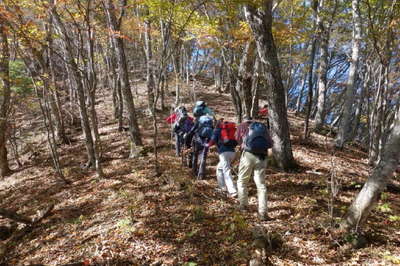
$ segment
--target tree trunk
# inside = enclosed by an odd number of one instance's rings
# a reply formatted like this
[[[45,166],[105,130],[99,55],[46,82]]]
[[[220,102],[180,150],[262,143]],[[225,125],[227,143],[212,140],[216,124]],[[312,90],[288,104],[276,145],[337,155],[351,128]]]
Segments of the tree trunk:
[[[304,139],[308,139],[309,135],[309,121],[313,104],[313,89],[314,91],[313,82],[313,78],[314,64],[317,47],[318,38],[316,33],[317,25],[321,23],[321,18],[318,11],[318,0],[313,0],[313,3],[312,3],[314,11],[314,34],[311,46],[310,60],[309,64],[308,75],[308,93],[306,109],[306,113],[304,127],[303,137]]]
[[[43,116],[43,124],[46,129],[47,137],[47,141],[49,145],[50,150],[54,168],[59,177],[67,184],[72,183],[66,179],[62,171],[59,159],[59,155],[57,149],[56,136],[53,124],[52,116],[50,111],[51,107],[49,107],[51,99],[51,95],[49,95],[50,89],[49,83],[49,79],[45,75],[41,75],[41,79],[43,86],[40,92],[38,85],[37,85],[32,73],[32,70],[28,68],[30,75],[34,85],[36,94],[39,101],[39,105]],[[43,68],[43,74],[48,74],[49,71],[42,61],[41,65]],[[41,59],[36,59],[39,61]]]
[[[108,23],[111,31],[113,35],[112,38],[115,46],[118,68],[121,81],[122,92],[123,94],[128,113],[129,123],[129,130],[131,143],[130,144],[130,157],[136,156],[137,152],[136,146],[142,146],[142,141],[138,123],[137,121],[135,107],[130,85],[127,65],[125,53],[123,40],[121,37],[117,36],[117,32],[120,32],[120,25],[118,25],[115,14],[115,9],[112,0],[106,0],[106,11],[108,19]]]
[[[324,124],[326,115],[326,106],[325,106],[327,90],[327,76],[329,61],[328,59],[329,55],[329,50],[328,52],[329,45],[331,26],[334,15],[335,17],[337,6],[337,2],[335,2],[335,7],[332,13],[331,19],[328,23],[328,25],[324,26],[324,22],[322,18],[317,25],[319,30],[320,36],[320,53],[318,75],[319,73],[318,86],[317,111],[315,118],[315,128],[317,131],[321,129]],[[323,9],[323,0],[318,8]]]
[[[252,90],[251,92],[252,78],[252,74],[251,73],[253,60],[254,46],[252,42],[248,42],[245,47],[240,61],[236,83],[236,90],[240,96],[242,105],[242,109],[247,117],[251,117]]]
[[[351,205],[346,215],[343,227],[348,229],[357,230],[359,226],[362,226],[365,222],[374,205],[378,200],[380,194],[385,188],[391,176],[398,166],[400,157],[400,108],[398,108],[395,121],[388,140],[385,146],[385,152],[382,156],[382,158],[372,172],[364,186]]]
[[[335,140],[335,146],[340,149],[342,149],[346,141],[348,141],[349,134],[351,133],[351,128],[352,108],[354,101],[354,93],[356,89],[356,83],[357,75],[359,60],[359,55],[361,36],[361,21],[359,5],[359,0],[352,0],[353,28],[352,55],[350,66],[349,74],[346,89],[346,94],[343,113],[343,118],[341,122],[337,136]]]
[[[154,66],[152,49],[152,45],[150,32],[151,26],[150,21],[146,20],[144,24],[145,25],[144,34],[144,43],[145,43],[144,47],[146,58],[146,70],[147,74],[146,78],[147,84],[148,108],[151,113],[156,109],[153,107],[155,99],[155,89],[154,70]]]
[[[8,113],[10,107],[11,91],[9,64],[10,53],[9,50],[8,41],[4,24],[0,20],[0,79],[2,84],[2,88],[0,92],[0,129],[0,177],[5,177],[11,173],[7,157],[7,149],[6,145],[8,137],[7,135]]]
[[[98,127],[98,120],[97,116],[95,102],[96,104],[96,93],[98,81],[95,67],[94,50],[94,39],[95,41],[94,31],[92,28],[90,18],[91,0],[87,1],[86,15],[85,22],[86,20],[87,36],[87,75],[89,106],[89,111],[91,119],[92,125],[92,131],[94,139],[94,146],[95,164],[94,166],[96,170],[97,177],[101,178],[105,176],[104,175],[101,163],[102,150],[102,146],[99,132]]]
[[[257,117],[259,110],[259,79],[260,65],[260,61],[258,57],[256,57],[253,71],[252,88],[252,94],[251,113],[251,117],[255,118],[256,117]]]
[[[64,24],[63,24],[59,15],[54,7],[51,11],[52,16],[56,25],[63,37],[62,39],[64,51],[66,58],[66,63],[67,67],[75,82],[76,88],[78,95],[78,99],[81,119],[81,123],[84,133],[85,137],[85,141],[88,157],[87,166],[95,167],[96,163],[95,149],[92,135],[88,113],[86,107],[84,88],[82,82],[82,78],[79,72],[77,64],[74,57],[72,45],[71,40],[67,31]]]
[[[377,90],[374,99],[373,108],[370,115],[370,123],[369,127],[370,131],[369,152],[369,164],[372,165],[376,162],[379,155],[379,141],[381,138],[382,132],[383,102],[384,88],[382,84],[384,70],[382,65],[380,65],[379,70],[377,86]]]
[[[302,103],[303,93],[305,89],[306,83],[305,81],[307,73],[305,71],[304,76],[302,79],[302,82],[300,86],[300,92],[299,90],[298,95],[296,103],[296,115],[298,115],[302,110]]]
[[[233,57],[231,56],[228,57],[226,50],[227,49],[222,49],[222,57],[225,63],[228,74],[227,75],[228,81],[227,85],[230,93],[231,95],[232,101],[234,105],[237,121],[239,123],[241,123],[242,119],[242,115],[243,113],[241,99],[239,94],[235,86],[234,87],[235,81],[234,70],[232,66],[233,64]]]
[[[50,23],[48,31],[48,67],[50,72],[52,89],[50,95],[50,104],[52,113],[54,117],[56,129],[57,140],[62,143],[65,144],[69,143],[69,140],[66,135],[65,130],[64,116],[61,110],[61,106],[59,97],[58,93],[58,89],[56,79],[54,56],[54,52],[53,37],[52,38],[53,30],[53,25],[52,18],[50,18]]]
[[[308,72],[308,89],[306,111],[303,136],[304,139],[308,139],[309,135],[309,121],[312,107],[313,103],[313,76],[314,62],[316,50],[317,41],[316,37],[312,42],[310,57],[309,67]]]
[[[263,0],[263,8],[257,9],[250,5],[245,5],[245,16],[250,25],[252,31],[255,38],[259,57],[264,67],[263,73],[267,84],[267,93],[269,108],[269,115],[271,122],[271,131],[274,144],[273,151],[278,163],[283,169],[288,170],[297,166],[293,157],[290,138],[290,131],[287,116],[287,108],[285,104],[285,90],[282,82],[280,66],[272,32],[272,1]]]
[[[357,134],[360,124],[361,117],[366,95],[366,91],[369,86],[370,72],[371,71],[367,70],[363,72],[365,73],[364,78],[363,84],[361,88],[360,96],[355,113],[355,120],[352,127],[352,132],[350,136],[351,139],[354,139],[357,135]]]

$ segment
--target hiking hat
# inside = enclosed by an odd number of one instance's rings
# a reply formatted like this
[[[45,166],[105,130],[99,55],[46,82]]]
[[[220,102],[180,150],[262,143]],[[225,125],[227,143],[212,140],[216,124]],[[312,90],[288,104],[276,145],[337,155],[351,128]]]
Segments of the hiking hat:
[[[206,104],[205,102],[200,100],[201,101],[197,101],[195,105],[198,106],[202,106]]]
[[[174,112],[183,111],[187,111],[185,107],[183,106],[179,106],[175,108]]]

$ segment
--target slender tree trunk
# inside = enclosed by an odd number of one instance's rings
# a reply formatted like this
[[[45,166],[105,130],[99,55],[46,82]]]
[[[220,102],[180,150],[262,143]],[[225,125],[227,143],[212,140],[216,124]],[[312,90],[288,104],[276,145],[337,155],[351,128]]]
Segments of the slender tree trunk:
[[[57,140],[64,144],[70,143],[66,135],[65,130],[64,116],[61,110],[61,106],[58,91],[54,62],[54,53],[53,36],[52,38],[53,30],[53,24],[51,16],[48,31],[48,66],[50,73],[51,79],[51,83],[50,104],[52,113],[54,117],[56,129]]]
[[[328,52],[329,44],[331,27],[333,19],[336,13],[337,7],[337,1],[335,1],[335,6],[331,16],[331,20],[327,24],[325,27],[324,23],[324,19],[320,19],[319,23],[317,25],[321,36],[320,43],[320,49],[319,68],[318,72],[319,76],[318,83],[318,87],[317,110],[315,118],[315,128],[317,131],[321,129],[324,124],[326,115],[326,96],[328,88],[327,76],[329,61],[328,59],[329,55],[329,50]],[[321,1],[319,7],[321,10],[323,7],[324,1]]]
[[[357,133],[359,128],[361,117],[366,95],[366,91],[369,85],[370,74],[369,70],[365,71],[364,80],[363,84],[361,88],[360,96],[355,113],[355,120],[352,127],[352,132],[350,138],[353,139],[357,136]],[[366,68],[368,68],[367,65]]]
[[[87,166],[95,167],[96,162],[95,155],[95,150],[90,124],[88,113],[86,107],[84,88],[82,82],[82,78],[80,73],[76,62],[74,58],[73,50],[70,37],[57,11],[53,8],[51,12],[53,17],[54,21],[63,37],[62,39],[63,43],[64,52],[66,57],[66,64],[68,69],[72,76],[75,81],[76,89],[78,94],[78,98],[81,120],[81,122],[85,137],[85,141],[88,157],[88,161]]]
[[[316,54],[318,39],[315,28],[316,29],[317,25],[321,23],[320,21],[321,19],[318,10],[318,0],[313,0],[312,6],[313,4],[314,8],[314,18],[315,16],[314,25],[314,34],[311,46],[310,60],[309,64],[308,75],[308,93],[306,109],[306,115],[305,119],[303,137],[304,139],[308,139],[309,135],[309,121],[313,104],[313,79],[314,63]]]
[[[353,26],[352,56],[350,64],[349,74],[346,89],[346,94],[344,108],[343,112],[344,112],[339,131],[335,140],[335,145],[337,148],[342,149],[346,141],[348,141],[349,134],[351,130],[352,107],[354,102],[354,93],[356,89],[356,84],[357,74],[359,62],[359,55],[361,36],[361,21],[359,5],[359,0],[352,0]]]
[[[383,78],[384,82],[383,86],[384,88],[380,113],[381,127],[381,136],[379,140],[378,159],[379,162],[385,152],[385,144],[389,135],[390,127],[392,123],[393,116],[390,113],[390,109],[392,109],[394,105],[389,104],[389,90],[390,92],[389,83],[390,83],[389,78],[389,68],[390,68],[389,64],[384,66]]]
[[[95,41],[94,29],[92,29],[90,18],[91,0],[88,0],[86,10],[86,19],[85,17],[87,32],[87,60],[88,58],[87,67],[88,94],[89,100],[89,111],[91,119],[92,125],[92,131],[94,138],[94,143],[95,167],[97,175],[100,178],[104,177],[103,169],[101,164],[102,150],[102,146],[99,132],[98,127],[98,120],[96,110],[96,93],[98,81],[95,67],[94,56],[94,39]]]
[[[252,64],[254,56],[251,55],[254,53],[254,46],[252,42],[248,42],[245,47],[241,58],[239,67],[238,72],[238,76],[236,82],[236,90],[240,96],[242,105],[242,110],[244,111],[244,115],[250,117],[251,115],[252,91],[251,92],[252,76],[251,72],[252,68]]]
[[[175,106],[178,106],[180,103],[181,99],[181,83],[179,71],[179,59],[178,55],[174,54],[174,55],[172,58],[172,62],[174,70],[175,78]]]
[[[309,67],[308,74],[308,92],[306,110],[305,123],[303,135],[304,139],[308,139],[309,135],[309,121],[312,107],[313,103],[313,74],[315,55],[316,51],[317,39],[315,38],[312,43],[311,50]]]
[[[269,115],[271,122],[271,128],[272,138],[274,142],[273,151],[278,163],[283,169],[288,170],[297,166],[293,156],[290,138],[290,131],[287,116],[287,109],[285,105],[285,90],[282,82],[280,66],[272,32],[272,1],[268,0],[263,0],[262,8],[258,9],[250,5],[245,5],[245,15],[255,38],[259,57],[264,67],[264,77],[267,84],[267,93],[269,108]]]
[[[153,107],[155,99],[155,91],[154,68],[154,67],[152,47],[151,34],[150,36],[151,25],[150,21],[146,20],[144,24],[145,25],[144,34],[144,41],[145,45],[144,45],[146,57],[146,70],[147,74],[146,78],[147,84],[148,106],[149,112],[153,112],[154,108]]]
[[[252,90],[252,96],[251,113],[251,117],[255,118],[258,114],[259,110],[259,79],[260,65],[260,61],[257,55],[256,57],[253,71]]]
[[[302,108],[302,102],[303,94],[306,84],[305,80],[306,78],[306,73],[304,73],[304,78],[303,76],[302,82],[300,87],[300,91],[299,91],[296,103],[296,115],[297,115],[301,112]]]
[[[50,110],[49,103],[51,101],[49,93],[50,89],[49,83],[49,79],[43,75],[41,76],[41,80],[43,84],[42,90],[40,90],[34,78],[31,70],[29,70],[33,84],[34,85],[39,104],[43,117],[43,123],[46,130],[47,136],[47,140],[51,153],[54,168],[59,177],[67,184],[72,183],[66,179],[62,171],[59,159],[59,154],[57,150],[57,145],[55,136],[56,136],[53,124],[52,117]],[[50,72],[44,67],[44,73]],[[43,64],[40,65],[45,66]]]
[[[370,127],[369,158],[369,164],[372,165],[376,162],[379,155],[379,140],[381,139],[382,131],[383,102],[384,88],[382,84],[384,70],[382,65],[380,65],[379,70],[377,86],[377,91],[374,98],[373,108],[371,114],[370,123]]]
[[[233,58],[231,55],[228,59],[228,56],[226,50],[227,49],[222,49],[222,56],[225,63],[228,74],[228,81],[227,85],[231,95],[232,101],[234,105],[237,121],[239,123],[241,123],[242,119],[242,113],[243,113],[242,109],[242,105],[240,96],[235,86],[234,87],[235,81],[234,70],[232,66],[233,64]]]
[[[163,112],[166,108],[165,103],[165,92],[168,87],[167,84],[167,76],[166,74],[162,74],[161,77],[160,95],[160,99],[161,109]]]
[[[130,148],[130,157],[136,156],[137,152],[136,146],[142,146],[142,141],[138,123],[137,122],[135,107],[130,85],[127,65],[124,47],[123,39],[115,34],[120,31],[120,25],[118,25],[115,14],[115,9],[112,0],[106,0],[105,7],[108,19],[109,26],[113,34],[112,38],[115,46],[118,68],[121,81],[122,92],[123,94],[128,113],[129,123],[129,130],[131,143]]]
[[[8,41],[4,24],[0,20],[0,80],[2,86],[0,92],[0,138],[0,177],[4,177],[12,173],[10,169],[7,156],[7,149],[6,144],[8,136],[7,137],[8,119],[8,113],[10,106],[11,94],[11,90],[9,66],[10,53],[9,50]]]
[[[385,146],[385,152],[382,156],[382,158],[372,172],[364,186],[351,205],[346,215],[343,226],[348,229],[357,230],[359,226],[362,226],[365,222],[374,205],[378,200],[379,196],[386,186],[398,165],[400,157],[400,108],[398,108],[396,115],[395,121],[388,140]]]

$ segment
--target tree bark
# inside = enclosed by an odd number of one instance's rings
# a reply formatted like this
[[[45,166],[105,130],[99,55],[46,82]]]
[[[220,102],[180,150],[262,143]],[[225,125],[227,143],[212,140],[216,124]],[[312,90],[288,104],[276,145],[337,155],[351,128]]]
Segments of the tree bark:
[[[260,65],[260,61],[258,57],[256,57],[253,71],[252,88],[252,94],[251,113],[251,117],[255,118],[256,117],[257,117],[259,110],[259,86],[260,84],[259,79]]]
[[[90,18],[91,14],[90,15],[91,5],[91,0],[87,0],[87,4],[85,18],[87,34],[86,38],[87,40],[87,79],[87,84],[89,104],[89,112],[91,120],[92,130],[93,135],[94,139],[94,145],[95,167],[97,175],[100,178],[104,177],[103,169],[101,163],[102,150],[102,146],[98,126],[98,121],[95,103],[96,103],[96,93],[98,81],[95,67],[94,50],[94,45],[95,37]]]
[[[252,92],[251,90],[252,86],[252,77],[251,70],[253,69],[252,64],[255,61],[251,59],[255,56],[252,56],[254,49],[252,42],[248,42],[245,47],[240,61],[236,83],[236,90],[240,96],[242,105],[242,109],[247,117],[251,116]]]
[[[63,114],[61,110],[60,101],[58,93],[58,89],[56,79],[55,67],[54,56],[54,47],[52,33],[53,35],[53,24],[51,16],[48,31],[48,67],[50,72],[52,89],[50,95],[50,104],[52,113],[54,117],[56,129],[57,140],[62,143],[65,144],[69,143],[69,140],[66,135],[65,130],[65,126]]]
[[[234,105],[237,121],[239,123],[241,123],[242,119],[242,115],[243,113],[241,99],[239,94],[234,84],[235,84],[235,76],[233,67],[233,58],[232,56],[227,54],[227,49],[222,49],[222,53],[221,54],[226,66],[227,72],[228,83],[227,84],[229,91],[231,95],[232,101]]]
[[[304,139],[308,139],[309,135],[309,121],[312,107],[313,103],[313,74],[314,64],[316,51],[317,41],[317,40],[314,36],[314,40],[312,42],[311,49],[309,66],[308,73],[308,89],[306,111],[303,136]]]
[[[71,40],[68,33],[66,28],[54,6],[51,12],[52,16],[56,25],[63,37],[62,39],[63,43],[64,52],[66,57],[66,65],[70,73],[75,81],[76,88],[78,95],[78,99],[81,119],[81,123],[84,133],[85,137],[85,141],[88,157],[88,161],[87,166],[95,167],[96,163],[95,149],[91,130],[90,123],[85,101],[85,94],[81,75],[78,68],[77,64],[74,58],[73,50]]]
[[[124,98],[128,113],[129,123],[129,130],[131,143],[130,148],[130,157],[136,156],[137,152],[136,146],[141,146],[142,144],[141,134],[139,128],[138,122],[137,121],[135,107],[133,97],[131,90],[126,59],[123,40],[121,37],[117,36],[117,33],[120,32],[120,25],[118,25],[115,14],[115,8],[112,0],[105,0],[105,8],[108,19],[109,26],[112,33],[112,37],[115,47],[119,73],[121,81],[121,86]]]
[[[320,53],[318,75],[319,73],[318,86],[317,111],[315,118],[315,128],[317,131],[321,129],[324,124],[326,115],[326,96],[328,88],[327,87],[327,76],[329,61],[328,59],[329,55],[329,50],[328,52],[329,44],[331,27],[333,19],[336,13],[337,5],[337,1],[335,1],[335,6],[331,16],[330,20],[326,26],[322,18],[317,25],[320,36]],[[321,10],[323,7],[324,1],[321,1],[319,7]]]
[[[9,64],[10,54],[5,25],[0,21],[0,78],[2,85],[0,92],[0,157],[0,177],[4,177],[11,174],[7,157],[7,149],[6,145],[8,137],[7,135],[8,119],[8,112],[10,107],[11,91],[10,77],[9,68]]]
[[[356,230],[364,224],[370,212],[378,200],[380,194],[385,188],[388,183],[391,176],[398,166],[400,157],[400,108],[398,108],[395,121],[392,128],[389,138],[385,146],[385,152],[382,156],[382,158],[372,172],[364,186],[351,205],[345,217],[345,220],[342,226],[347,229]]]
[[[154,103],[155,99],[155,91],[154,66],[153,57],[152,46],[152,42],[150,33],[151,27],[151,23],[148,19],[144,24],[145,25],[144,34],[144,43],[145,43],[144,47],[146,58],[146,71],[147,75],[146,77],[147,85],[148,107],[148,108],[151,114],[156,108],[153,108]]]
[[[346,94],[343,113],[343,118],[341,122],[337,136],[335,140],[335,146],[340,149],[342,149],[344,145],[348,140],[351,129],[352,108],[354,101],[354,95],[356,88],[356,84],[357,74],[359,62],[359,55],[361,36],[361,19],[359,5],[359,0],[352,0],[353,27],[352,55],[350,66],[349,74],[346,89]]]
[[[256,42],[258,54],[261,61],[264,66],[263,74],[267,85],[267,92],[269,108],[269,115],[271,122],[271,129],[272,137],[274,142],[273,151],[280,167],[286,170],[296,167],[297,165],[293,157],[290,138],[290,131],[287,116],[287,108],[285,104],[285,90],[282,82],[280,66],[272,32],[272,1],[268,0],[262,1],[262,8],[257,8],[249,4],[245,6],[245,16],[250,25],[252,31]]]
[[[315,56],[316,55],[318,39],[316,32],[317,26],[320,22],[321,19],[319,15],[318,8],[318,0],[313,0],[312,5],[313,5],[314,13],[314,34],[311,46],[311,50],[309,62],[308,75],[307,80],[308,78],[308,93],[306,109],[306,113],[304,127],[303,137],[304,139],[308,139],[309,135],[309,121],[313,104],[313,92],[314,88],[313,83],[313,76]]]
[[[304,77],[302,79],[299,92],[298,91],[298,96],[296,100],[296,110],[295,112],[297,116],[302,110],[302,102],[303,94],[306,84],[305,80],[306,78],[307,73],[304,73]]]

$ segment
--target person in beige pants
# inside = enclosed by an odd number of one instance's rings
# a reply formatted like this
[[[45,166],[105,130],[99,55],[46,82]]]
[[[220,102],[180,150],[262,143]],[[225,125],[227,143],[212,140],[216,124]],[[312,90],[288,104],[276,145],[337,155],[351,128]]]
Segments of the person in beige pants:
[[[237,184],[238,190],[238,197],[240,205],[239,205],[242,210],[246,208],[248,204],[248,183],[254,171],[254,180],[257,188],[258,206],[258,212],[260,220],[267,220],[268,217],[267,212],[267,190],[265,182],[265,171],[267,164],[266,157],[262,158],[249,152],[243,151],[240,161],[239,168],[238,180]]]
[[[243,151],[240,158],[238,178],[237,187],[238,191],[239,209],[244,210],[248,204],[248,183],[252,175],[254,176],[254,180],[257,188],[258,206],[258,215],[261,221],[264,221],[271,219],[267,214],[267,190],[265,182],[265,172],[267,165],[266,154],[255,154],[245,150],[246,146],[245,143],[246,137],[249,133],[249,127],[253,122],[251,118],[246,118],[243,123],[238,126],[236,138]],[[272,141],[268,133],[266,137],[272,144]]]

